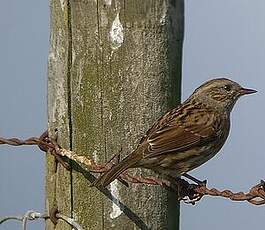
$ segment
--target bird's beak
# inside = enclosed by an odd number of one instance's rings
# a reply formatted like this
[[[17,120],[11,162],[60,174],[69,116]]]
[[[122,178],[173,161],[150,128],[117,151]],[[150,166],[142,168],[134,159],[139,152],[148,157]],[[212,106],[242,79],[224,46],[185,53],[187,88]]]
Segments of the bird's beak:
[[[240,94],[240,96],[250,94],[256,93],[257,91],[253,89],[241,88],[239,92]]]

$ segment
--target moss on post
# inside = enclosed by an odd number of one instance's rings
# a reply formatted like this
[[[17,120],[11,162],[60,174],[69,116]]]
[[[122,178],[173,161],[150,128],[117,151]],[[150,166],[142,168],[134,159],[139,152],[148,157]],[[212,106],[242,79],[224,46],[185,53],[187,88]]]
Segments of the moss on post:
[[[167,1],[163,0],[155,0],[95,1],[79,0],[59,1],[51,0],[51,35],[49,61],[48,97],[49,121],[49,129],[51,134],[56,127],[59,134],[59,141],[62,146],[78,152],[86,153],[97,162],[104,162],[122,149],[122,157],[131,152],[136,146],[141,137],[156,118],[180,102],[181,63],[184,20],[184,0]],[[131,185],[129,189],[116,182],[112,183],[110,191],[134,214],[129,218],[102,193],[95,188],[90,188],[88,181],[83,175],[77,172],[74,165],[72,172],[67,172],[59,166],[57,172],[53,171],[53,158],[47,158],[47,208],[57,205],[64,214],[74,217],[84,229],[134,229],[136,225],[140,228],[163,229],[178,229],[179,208],[175,194],[168,194],[164,189],[155,186],[137,185]],[[66,229],[66,225],[60,223],[55,229]],[[134,169],[133,173],[141,174],[146,172]],[[48,221],[46,229],[52,229],[52,225]]]

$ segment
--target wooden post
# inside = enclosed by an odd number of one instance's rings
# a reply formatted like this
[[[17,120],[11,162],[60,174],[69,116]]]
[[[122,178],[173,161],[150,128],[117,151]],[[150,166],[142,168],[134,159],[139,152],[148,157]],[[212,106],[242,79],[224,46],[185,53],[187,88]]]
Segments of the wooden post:
[[[184,24],[184,0],[51,0],[51,27],[48,76],[48,119],[50,136],[58,129],[58,141],[62,147],[86,154],[97,162],[104,162],[122,149],[122,157],[131,152],[136,146],[141,137],[155,120],[169,109],[177,105],[180,101],[181,65]],[[179,219],[179,206],[175,194],[170,194],[158,186],[132,185],[128,188],[117,182],[113,182],[109,189],[118,200],[123,212],[108,197],[108,192],[103,193],[94,188],[89,187],[89,180],[92,176],[83,172],[78,165],[74,164],[71,172],[67,171],[59,165],[56,171],[53,157],[47,156],[46,186],[46,209],[57,206],[60,212],[66,215],[74,217],[84,229],[135,229],[135,225],[139,229],[178,229]],[[66,224],[59,221],[55,229],[72,229]],[[46,229],[54,229],[53,224],[47,220]],[[137,174],[145,174],[144,170],[133,170]]]

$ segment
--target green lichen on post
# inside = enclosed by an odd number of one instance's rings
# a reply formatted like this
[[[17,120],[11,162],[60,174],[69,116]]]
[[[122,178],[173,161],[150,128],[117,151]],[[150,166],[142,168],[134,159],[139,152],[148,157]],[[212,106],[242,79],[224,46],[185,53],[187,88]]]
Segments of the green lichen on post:
[[[67,39],[61,44],[65,52],[57,60],[63,60],[59,68],[55,68],[53,77],[58,76],[68,77],[66,101],[70,110],[65,112],[69,117],[62,123],[71,121],[71,129],[65,128],[72,133],[62,132],[69,136],[64,140],[71,141],[70,145],[74,151],[85,153],[97,162],[104,162],[122,149],[122,158],[136,147],[138,141],[155,119],[180,101],[181,56],[183,33],[183,0],[170,1],[162,0],[135,1],[131,0],[121,1],[72,1],[70,5],[71,15],[71,23],[69,23],[69,13],[67,16],[71,31],[71,43],[69,43],[69,31],[65,35]],[[136,215],[141,219],[142,223],[135,223],[123,213],[104,195],[95,188],[90,188],[88,180],[84,178],[83,172],[78,165],[73,164],[72,178],[64,178],[67,186],[71,183],[71,213],[84,229],[124,229],[124,225],[129,229],[141,228],[164,229],[170,227],[170,229],[177,229],[179,216],[178,203],[174,202],[175,196],[170,195],[160,187],[139,185],[131,185],[129,189],[115,182],[109,189]],[[65,15],[61,13],[61,24],[55,25],[65,29]],[[56,52],[62,49],[59,42],[56,46]],[[59,65],[55,60],[51,65]],[[72,55],[68,55],[69,47]],[[137,169],[138,173],[146,173]],[[69,193],[65,199],[68,202]],[[62,187],[62,191],[67,191]]]

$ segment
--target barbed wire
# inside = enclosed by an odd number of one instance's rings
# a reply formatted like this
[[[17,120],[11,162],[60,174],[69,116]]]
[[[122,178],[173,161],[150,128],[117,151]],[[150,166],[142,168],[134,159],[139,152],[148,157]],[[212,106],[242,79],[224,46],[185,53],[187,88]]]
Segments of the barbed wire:
[[[27,225],[28,221],[33,221],[39,219],[45,219],[43,220],[50,219],[55,225],[59,219],[62,220],[67,223],[76,230],[83,230],[83,229],[74,219],[60,213],[59,213],[57,208],[53,208],[50,210],[50,214],[37,212],[33,210],[28,210],[24,215],[20,216],[10,216],[0,217],[0,224],[10,220],[14,220],[22,222],[22,229],[25,230],[27,229]]]
[[[265,204],[265,183],[263,180],[259,183],[251,188],[248,193],[240,192],[233,192],[229,190],[225,190],[221,191],[214,188],[211,189],[207,188],[205,184],[192,184],[181,178],[176,178],[175,182],[149,177],[141,177],[133,176],[125,172],[118,178],[122,183],[128,186],[127,182],[162,186],[167,189],[176,191],[180,200],[183,200],[185,203],[194,204],[200,200],[206,195],[210,196],[227,198],[234,201],[246,201],[255,205],[261,205]],[[25,140],[23,140],[16,138],[12,138],[8,139],[0,137],[0,144],[5,144],[13,146],[30,145],[36,145],[43,151],[52,154],[56,159],[60,163],[68,170],[70,169],[70,165],[65,161],[65,157],[82,165],[87,171],[94,173],[101,173],[110,169],[119,158],[120,154],[114,155],[106,164],[98,164],[83,154],[77,154],[76,152],[65,149],[58,145],[55,139],[49,138],[47,130],[39,137],[31,137]]]

